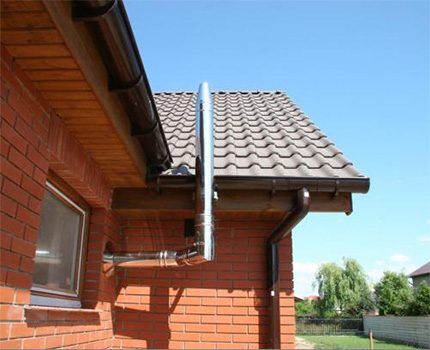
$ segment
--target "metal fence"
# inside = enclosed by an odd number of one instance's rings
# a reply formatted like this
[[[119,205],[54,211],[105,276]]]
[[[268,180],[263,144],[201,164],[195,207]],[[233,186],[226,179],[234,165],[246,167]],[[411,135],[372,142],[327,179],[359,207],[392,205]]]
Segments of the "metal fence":
[[[320,318],[300,317],[296,317],[296,334],[299,335],[363,335],[363,318]]]

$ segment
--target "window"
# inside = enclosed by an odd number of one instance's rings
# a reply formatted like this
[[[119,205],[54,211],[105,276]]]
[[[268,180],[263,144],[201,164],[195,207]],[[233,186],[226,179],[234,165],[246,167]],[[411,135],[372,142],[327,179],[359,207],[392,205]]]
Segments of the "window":
[[[61,306],[81,306],[78,300],[80,290],[83,259],[83,252],[87,220],[87,211],[53,185],[48,182],[43,202],[40,230],[36,247],[34,276],[33,277],[32,304],[45,304]],[[58,303],[46,297],[64,298]]]

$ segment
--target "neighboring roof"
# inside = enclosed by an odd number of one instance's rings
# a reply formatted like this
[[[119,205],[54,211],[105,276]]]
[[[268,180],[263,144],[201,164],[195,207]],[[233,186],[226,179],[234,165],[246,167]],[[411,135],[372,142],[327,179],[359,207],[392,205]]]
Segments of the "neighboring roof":
[[[213,96],[215,120],[215,176],[283,177],[306,177],[360,179],[369,180],[355,169],[350,161],[344,157],[342,153],[291,100],[287,95],[281,92],[215,92]],[[196,93],[155,93],[154,97],[176,168],[170,174],[188,175],[194,173],[194,128]]]
[[[416,277],[418,276],[430,274],[430,260],[429,262],[425,264],[416,270],[412,272],[409,276],[410,277]]]

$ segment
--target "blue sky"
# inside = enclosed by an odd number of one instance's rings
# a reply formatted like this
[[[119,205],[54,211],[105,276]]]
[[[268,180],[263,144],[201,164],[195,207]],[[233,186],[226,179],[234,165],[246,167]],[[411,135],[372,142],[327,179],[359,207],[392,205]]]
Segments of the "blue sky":
[[[424,1],[156,1],[127,0],[126,6],[153,91],[195,91],[201,81],[208,80],[212,90],[281,90],[286,92],[343,151],[359,170],[371,178],[371,188],[368,195],[354,195],[354,213],[348,217],[342,214],[310,214],[294,232],[295,289],[298,296],[313,294],[311,285],[318,263],[329,261],[341,262],[343,257],[354,257],[362,264],[372,280],[376,282],[385,269],[408,272],[430,260],[430,2]]]

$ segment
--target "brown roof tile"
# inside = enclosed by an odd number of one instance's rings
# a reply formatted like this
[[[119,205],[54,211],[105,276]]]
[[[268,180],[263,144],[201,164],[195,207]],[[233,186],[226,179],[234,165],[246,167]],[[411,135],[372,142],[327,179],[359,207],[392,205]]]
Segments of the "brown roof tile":
[[[416,270],[412,272],[409,276],[412,277],[416,277],[418,276],[430,274],[430,260],[429,262],[425,264]]]
[[[364,178],[343,155],[309,118],[296,106],[286,94],[279,92],[217,92],[212,94],[215,118],[215,176],[254,176],[275,177]],[[181,167],[194,174],[194,128],[196,93],[159,93],[154,95],[157,107],[174,161],[174,167]]]

